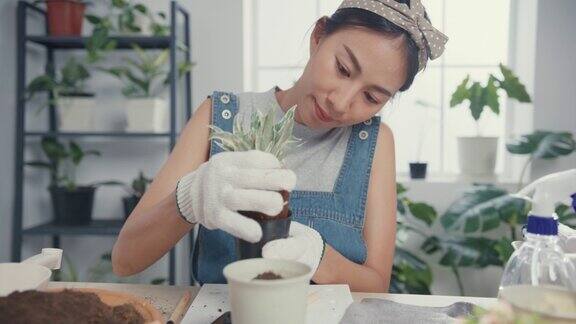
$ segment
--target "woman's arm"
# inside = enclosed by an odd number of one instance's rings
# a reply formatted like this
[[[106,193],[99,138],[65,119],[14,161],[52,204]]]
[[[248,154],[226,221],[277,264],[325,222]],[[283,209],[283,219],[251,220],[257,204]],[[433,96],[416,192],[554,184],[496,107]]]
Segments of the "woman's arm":
[[[363,234],[367,249],[367,258],[364,264],[360,265],[350,261],[333,248],[327,245],[322,261],[313,278],[315,282],[320,284],[341,283],[347,283],[352,291],[373,292],[388,292],[395,247],[396,225],[396,189],[394,143],[392,132],[385,124],[381,123],[372,167],[366,204],[365,221]]]
[[[128,276],[142,271],[159,259],[168,251],[187,233],[195,226],[189,223],[182,218],[177,208],[175,196],[175,190],[178,180],[186,174],[195,170],[200,165],[209,159],[209,128],[211,116],[211,100],[207,99],[199,107],[184,129],[169,157],[124,225],[113,248],[112,255],[113,272],[120,276]]]

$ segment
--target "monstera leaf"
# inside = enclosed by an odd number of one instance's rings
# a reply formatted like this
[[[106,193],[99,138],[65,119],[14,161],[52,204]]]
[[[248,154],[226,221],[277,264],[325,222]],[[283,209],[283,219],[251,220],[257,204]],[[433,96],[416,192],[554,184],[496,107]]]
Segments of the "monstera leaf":
[[[564,204],[560,204],[556,207],[555,211],[558,217],[558,221],[563,224],[569,226],[573,228],[576,228],[576,214],[573,209],[569,206]]]
[[[465,233],[485,232],[497,228],[503,222],[513,225],[525,222],[527,204],[524,200],[511,196],[504,190],[491,185],[475,185],[463,193],[461,198],[457,199],[440,218],[441,223],[446,230],[451,231],[461,231]]]
[[[515,154],[528,154],[533,156],[533,158],[544,159],[552,159],[570,154],[576,149],[576,144],[572,134],[569,132],[555,132],[538,130],[531,134],[524,135],[519,138],[507,143],[506,147],[509,152]]]
[[[397,211],[402,215],[406,216],[408,210],[410,213],[410,215],[423,222],[429,227],[433,224],[437,217],[437,213],[435,209],[427,203],[421,202],[415,202],[406,197],[405,194],[408,189],[401,184],[397,183],[396,187],[397,197]]]
[[[430,286],[432,282],[432,273],[430,268],[427,263],[412,253],[398,246],[395,253],[390,286],[390,293],[397,293],[426,294],[431,294],[430,290]]]
[[[495,248],[499,242],[497,241],[481,237],[451,237],[445,238],[441,237],[431,236],[423,242],[421,248],[429,254],[442,253],[439,263],[444,266],[451,267],[466,267],[483,268],[492,265],[497,265],[501,266],[503,264],[499,254]]]

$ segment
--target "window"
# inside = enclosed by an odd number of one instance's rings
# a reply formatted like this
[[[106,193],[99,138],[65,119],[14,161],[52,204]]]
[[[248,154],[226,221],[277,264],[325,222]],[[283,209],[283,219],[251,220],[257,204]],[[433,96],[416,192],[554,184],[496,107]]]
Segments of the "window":
[[[399,173],[407,173],[409,162],[419,160],[428,162],[431,173],[438,174],[458,174],[457,136],[475,136],[477,129],[476,125],[467,109],[449,109],[450,95],[468,73],[472,79],[485,82],[489,73],[498,73],[498,63],[506,64],[508,57],[510,0],[422,0],[434,26],[449,36],[450,40],[442,57],[434,61],[430,61],[426,70],[417,76],[411,89],[398,95],[384,107],[381,113],[383,120],[392,128],[395,135],[397,168]],[[287,89],[299,77],[308,59],[309,38],[316,19],[324,15],[330,15],[340,4],[341,0],[250,0],[249,12],[252,24],[247,27],[250,32],[249,56],[250,60],[246,91],[265,91],[276,85]],[[501,138],[499,157],[504,156],[505,114],[498,116],[486,111],[481,118],[478,129],[483,136],[497,136]],[[499,158],[496,172],[503,172],[503,159]],[[501,100],[501,105],[505,106],[505,100]],[[506,107],[501,107],[501,111],[506,111]]]

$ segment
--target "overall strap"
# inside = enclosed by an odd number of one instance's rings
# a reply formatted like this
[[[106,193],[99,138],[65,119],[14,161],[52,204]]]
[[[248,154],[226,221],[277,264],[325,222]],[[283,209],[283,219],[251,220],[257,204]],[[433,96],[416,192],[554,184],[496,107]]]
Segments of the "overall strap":
[[[352,131],[339,177],[338,177],[334,192],[339,198],[344,200],[343,203],[353,210],[357,211],[363,218],[373,158],[376,146],[380,123],[380,117],[376,116],[364,122],[354,125]]]
[[[212,117],[211,124],[220,128],[225,131],[232,132],[234,118],[238,111],[238,99],[236,95],[226,92],[214,91],[211,97],[212,101]],[[210,146],[210,156],[224,151],[215,143],[215,140],[212,140]]]

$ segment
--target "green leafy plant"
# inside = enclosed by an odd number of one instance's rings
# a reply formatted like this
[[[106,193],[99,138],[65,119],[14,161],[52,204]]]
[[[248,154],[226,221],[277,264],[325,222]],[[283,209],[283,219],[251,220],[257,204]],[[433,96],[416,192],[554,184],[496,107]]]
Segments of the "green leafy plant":
[[[576,150],[576,142],[571,132],[557,132],[537,130],[531,134],[524,135],[509,142],[505,145],[509,153],[521,155],[528,155],[529,158],[524,165],[521,172],[519,181],[518,190],[522,187],[525,172],[533,160],[538,159],[552,160],[564,156],[568,156]]]
[[[476,305],[470,315],[463,318],[459,318],[456,323],[463,324],[480,324],[484,323],[497,324],[543,324],[547,322],[543,320],[535,313],[522,312],[522,313],[515,312],[511,305],[507,302],[503,300],[498,300],[498,302],[489,309],[482,308]]]
[[[132,181],[130,186],[125,185],[125,187],[130,194],[130,195],[134,196],[139,197],[139,198],[143,196],[146,190],[148,185],[152,182],[152,178],[147,178],[142,171],[139,171],[138,176],[134,179]]]
[[[464,287],[460,277],[459,268],[465,267],[472,268],[484,268],[488,266],[504,266],[513,252],[512,242],[516,240],[519,227],[526,222],[528,213],[531,207],[528,201],[510,195],[506,190],[490,185],[474,185],[463,193],[446,211],[439,219],[441,225],[445,232],[439,235],[430,235],[420,247],[428,254],[440,254],[439,264],[452,270],[458,282],[461,294],[464,295]],[[572,213],[567,205],[558,204],[556,210],[561,222],[569,224],[576,220],[576,214]],[[510,236],[503,236],[497,239],[487,238],[487,233],[500,228],[504,226],[509,228]]]
[[[100,68],[98,69],[109,74],[119,79],[124,85],[122,92],[124,96],[132,98],[139,97],[156,97],[170,82],[170,76],[166,64],[169,58],[169,50],[164,50],[156,55],[151,55],[138,46],[132,45],[137,55],[137,60],[127,57],[123,59],[126,65],[107,68]],[[178,66],[178,75],[181,76],[192,68],[192,63],[188,62],[181,62]]]
[[[73,58],[68,59],[60,71],[54,75],[47,74],[41,75],[33,79],[28,85],[26,90],[27,94],[27,100],[32,99],[37,93],[44,92],[49,92],[52,96],[52,100],[47,103],[57,104],[60,97],[67,95],[85,95],[87,94],[85,90],[86,87],[85,82],[90,78],[90,74],[85,65]]]
[[[76,169],[86,156],[100,156],[101,152],[94,150],[83,150],[75,141],[70,141],[67,147],[61,143],[54,137],[42,137],[41,144],[42,150],[48,161],[31,161],[26,163],[27,166],[42,168],[48,170],[50,174],[50,182],[49,187],[64,187],[71,191],[77,189],[76,176]],[[90,184],[91,186],[110,185],[118,185],[122,183],[116,181],[103,181]]]
[[[468,107],[472,116],[476,122],[478,135],[479,133],[478,122],[485,108],[489,107],[494,114],[500,114],[499,94],[499,90],[503,90],[509,98],[518,100],[520,102],[531,102],[531,99],[524,86],[519,80],[517,76],[508,68],[502,64],[500,64],[501,77],[490,74],[485,86],[476,80],[470,84],[470,77],[468,76],[460,83],[452,95],[450,102],[450,107],[454,107],[458,106],[466,100],[469,102]]]
[[[169,27],[166,21],[166,15],[163,11],[154,13],[146,6],[142,3],[133,1],[121,0],[111,0],[107,2],[107,13],[104,17],[92,14],[86,16],[87,20],[96,27],[104,27],[112,32],[121,33],[142,33],[144,26],[138,21],[141,19],[148,19],[148,28],[154,36],[166,36],[169,32]]]
[[[299,141],[292,134],[294,123],[294,114],[296,107],[293,107],[287,111],[279,122],[275,124],[274,119],[275,114],[274,110],[270,110],[265,114],[259,111],[253,113],[251,119],[249,127],[245,127],[239,117],[235,117],[232,133],[223,130],[216,126],[209,126],[211,130],[210,140],[214,139],[219,147],[226,151],[239,151],[258,150],[270,153],[276,156],[279,160],[283,160],[289,146]]]
[[[86,44],[87,62],[91,64],[96,63],[104,58],[106,54],[110,52],[116,48],[117,41],[109,38],[109,28],[102,23],[102,25],[96,25],[93,29],[91,37],[88,38]]]
[[[429,228],[435,221],[437,217],[437,213],[433,207],[423,202],[415,202],[406,197],[407,188],[400,184],[397,184],[397,210],[399,214],[397,225],[396,247],[393,264],[390,288],[390,292],[395,293],[431,294],[430,288],[432,281],[432,274],[431,269],[427,263],[420,257],[420,251],[411,252],[405,247],[403,238],[410,232],[415,233],[423,237],[428,237],[430,234]]]

